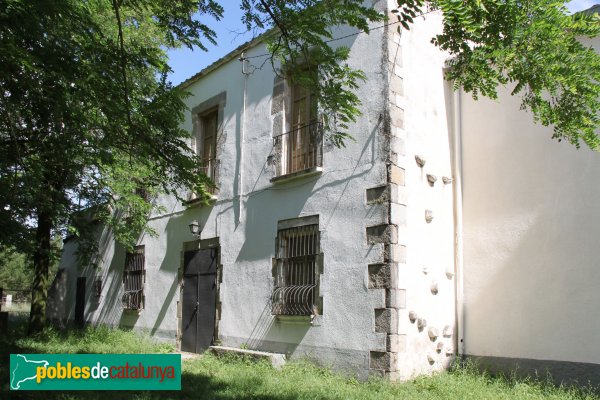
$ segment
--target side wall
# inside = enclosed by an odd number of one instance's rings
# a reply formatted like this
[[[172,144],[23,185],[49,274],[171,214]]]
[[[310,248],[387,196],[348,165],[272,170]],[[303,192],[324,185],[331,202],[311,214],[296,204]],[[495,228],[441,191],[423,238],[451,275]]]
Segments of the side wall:
[[[531,115],[519,110],[519,100],[510,97],[509,91],[503,90],[497,102],[484,99],[475,102],[468,95],[462,94],[463,189],[464,237],[465,338],[466,354],[483,357],[480,361],[495,368],[513,368],[518,365],[521,372],[538,371],[543,377],[547,367],[557,380],[574,378],[585,384],[590,379],[600,384],[600,348],[597,344],[600,321],[597,317],[597,308],[600,303],[600,271],[598,259],[600,244],[600,155],[584,147],[578,150],[574,146],[551,139],[552,129],[533,124]],[[596,39],[594,45],[598,50],[600,41]]]
[[[443,76],[444,63],[447,56],[430,43],[430,39],[441,30],[441,13],[435,12],[417,18],[409,31],[404,30],[398,35],[395,25],[391,27],[388,54],[389,99],[391,134],[391,168],[400,168],[404,173],[402,185],[397,186],[396,197],[391,200],[391,222],[398,227],[398,240],[404,255],[395,266],[395,286],[399,290],[396,303],[398,313],[397,330],[399,341],[397,360],[398,378],[403,380],[441,370],[449,366],[456,352],[455,333],[455,302],[453,184],[450,153],[451,113],[450,93]]]

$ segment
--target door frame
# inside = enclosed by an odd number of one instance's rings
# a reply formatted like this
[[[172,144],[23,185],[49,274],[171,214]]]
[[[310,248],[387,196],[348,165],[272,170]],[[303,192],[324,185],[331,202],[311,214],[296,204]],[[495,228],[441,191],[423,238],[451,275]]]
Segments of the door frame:
[[[183,332],[183,322],[182,318],[183,302],[183,283],[184,279],[183,275],[184,267],[184,256],[186,252],[217,248],[218,252],[216,276],[215,307],[215,313],[214,332],[212,342],[215,345],[219,340],[219,325],[221,317],[220,285],[222,281],[221,251],[219,237],[203,239],[183,243],[178,271],[179,298],[177,302],[177,334],[176,341],[177,349],[181,352],[181,343]]]

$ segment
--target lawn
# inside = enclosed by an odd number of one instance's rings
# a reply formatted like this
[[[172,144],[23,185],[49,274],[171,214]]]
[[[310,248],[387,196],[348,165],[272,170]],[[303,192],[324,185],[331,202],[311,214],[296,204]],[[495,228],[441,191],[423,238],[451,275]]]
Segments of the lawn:
[[[257,363],[235,357],[218,358],[208,355],[183,361],[182,392],[8,392],[8,361],[10,353],[147,353],[154,352],[163,353],[173,351],[172,346],[156,343],[150,338],[133,332],[103,328],[89,328],[83,331],[71,330],[63,332],[51,329],[36,337],[28,337],[19,331],[0,337],[0,371],[2,390],[0,398],[28,399],[32,398],[55,399],[257,399],[284,400],[307,399],[401,399],[411,400],[440,399],[546,399],[566,400],[600,399],[589,391],[577,389],[558,388],[546,383],[535,383],[517,379],[492,377],[478,373],[474,368],[458,368],[451,371],[401,384],[376,379],[365,382],[358,382],[315,366],[308,362],[290,362],[281,370],[275,370],[267,363]]]

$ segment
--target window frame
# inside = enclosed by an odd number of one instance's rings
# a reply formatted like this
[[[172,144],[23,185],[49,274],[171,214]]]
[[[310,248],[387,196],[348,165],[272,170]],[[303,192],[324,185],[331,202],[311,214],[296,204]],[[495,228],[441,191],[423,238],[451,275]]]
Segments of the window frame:
[[[145,303],[145,286],[146,276],[145,253],[145,245],[134,246],[133,252],[127,252],[123,272],[122,285],[123,291],[122,302],[122,306],[124,310],[140,311],[144,309]],[[141,269],[139,267],[141,263]]]
[[[192,125],[191,149],[195,152],[198,162],[198,170],[206,174],[214,183],[216,187],[206,187],[209,196],[209,200],[215,200],[219,192],[220,180],[220,163],[221,151],[219,147],[219,142],[222,138],[224,115],[224,109],[226,105],[226,92],[222,92],[194,106],[191,111]],[[205,140],[205,121],[207,117],[212,115],[216,113],[215,129],[212,141],[211,158],[206,159],[204,156]],[[189,191],[185,205],[190,206],[198,204],[202,204],[202,200],[197,193]]]
[[[321,234],[319,227],[318,216],[314,216],[280,221],[278,225],[277,235],[275,239],[275,256],[272,260],[272,271],[273,287],[271,291],[271,314],[280,317],[292,316],[305,317],[322,314],[323,308],[322,294],[320,292],[320,282],[323,271],[323,255],[321,251]]]

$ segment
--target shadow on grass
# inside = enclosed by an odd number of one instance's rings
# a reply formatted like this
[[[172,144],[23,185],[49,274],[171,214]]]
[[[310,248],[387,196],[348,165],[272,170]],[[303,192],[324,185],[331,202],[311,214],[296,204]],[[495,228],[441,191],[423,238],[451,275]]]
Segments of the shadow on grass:
[[[182,372],[182,391],[38,391],[10,391],[10,373],[9,368],[10,354],[29,354],[38,353],[36,349],[16,345],[13,340],[24,332],[18,331],[12,331],[0,339],[0,399],[47,399],[51,400],[58,399],[62,400],[75,399],[104,400],[108,398],[112,400],[131,399],[165,400],[170,399],[215,399],[219,400],[240,399],[255,399],[259,397],[254,393],[243,394],[239,392],[239,387],[259,387],[263,384],[263,380],[255,376],[240,377],[234,384],[225,383],[207,374],[199,373]],[[294,400],[298,398],[293,395],[267,396],[260,395],[260,399],[273,400]],[[73,330],[66,334],[73,336]]]

